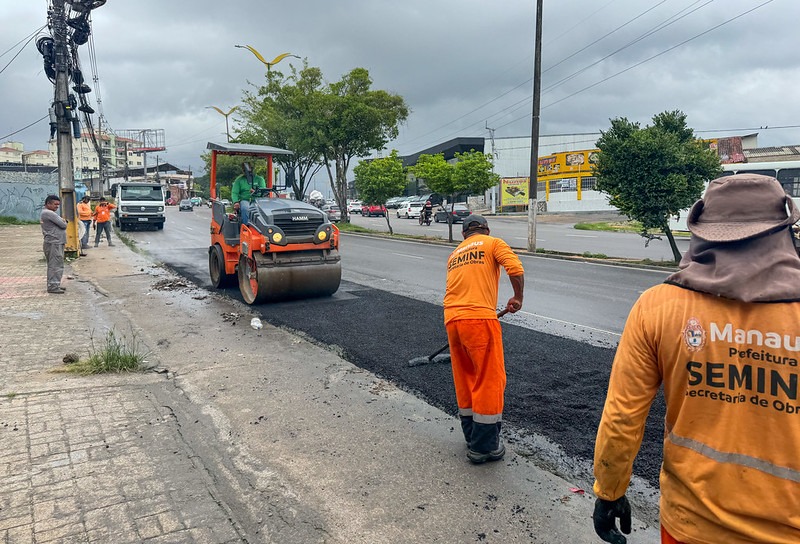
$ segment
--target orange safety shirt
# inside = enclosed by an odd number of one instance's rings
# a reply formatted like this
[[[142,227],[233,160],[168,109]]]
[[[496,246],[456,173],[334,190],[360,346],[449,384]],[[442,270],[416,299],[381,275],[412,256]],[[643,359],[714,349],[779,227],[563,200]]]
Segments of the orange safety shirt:
[[[597,434],[594,467],[596,479],[594,489],[598,497],[613,501],[624,494],[629,483],[634,457],[640,446],[648,410],[662,382],[667,406],[665,422],[664,455],[660,478],[662,524],[673,537],[681,542],[741,544],[764,543],[781,544],[800,543],[800,302],[772,303],[744,303],[664,284],[646,290],[631,310],[614,360],[604,412]]]
[[[462,242],[451,254],[448,259],[447,280],[444,307],[445,325],[451,321],[465,319],[496,319],[496,310],[500,272],[500,266],[504,267],[509,276],[519,276],[525,274],[521,261],[504,240],[481,234],[474,234]]]
[[[100,223],[107,222],[110,220],[110,212],[117,207],[113,204],[109,203],[104,205],[100,204],[95,208],[94,215],[96,221]]]
[[[93,212],[89,203],[80,202],[77,204],[77,208],[78,216],[79,220],[86,221],[91,220],[93,216]]]

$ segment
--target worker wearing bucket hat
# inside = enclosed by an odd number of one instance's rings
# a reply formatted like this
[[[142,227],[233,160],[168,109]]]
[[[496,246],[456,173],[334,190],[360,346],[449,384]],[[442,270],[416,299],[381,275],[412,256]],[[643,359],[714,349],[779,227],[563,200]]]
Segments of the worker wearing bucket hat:
[[[496,311],[501,265],[509,276],[514,293],[505,306],[511,314],[521,309],[523,299],[524,271],[519,258],[503,240],[492,237],[486,218],[473,213],[463,221],[462,232],[464,240],[449,256],[448,261],[444,313],[457,400],[463,433],[468,446],[467,457],[472,463],[478,464],[502,459],[506,451],[500,437],[506,379],[501,328]]]
[[[630,509],[625,494],[651,402],[662,384],[667,405],[661,483],[662,542],[800,543],[800,389],[800,259],[795,251],[789,228],[800,219],[800,212],[775,178],[751,174],[741,174],[712,180],[703,198],[692,207],[687,222],[691,234],[690,247],[680,264],[680,270],[643,294],[630,312],[613,364],[605,407],[597,434],[594,463],[596,502],[593,521],[598,535],[608,542],[626,542],[615,525],[618,517],[623,532],[630,532]]]

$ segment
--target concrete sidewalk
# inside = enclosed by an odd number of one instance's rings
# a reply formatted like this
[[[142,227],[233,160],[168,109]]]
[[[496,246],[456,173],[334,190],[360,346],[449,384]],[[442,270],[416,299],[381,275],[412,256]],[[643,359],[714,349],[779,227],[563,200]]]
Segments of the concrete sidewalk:
[[[457,420],[342,359],[334,351],[273,327],[253,331],[247,306],[193,287],[120,244],[90,249],[88,256],[68,265],[65,295],[47,295],[39,226],[0,226],[0,316],[3,322],[0,359],[0,543],[49,542],[174,542],[377,543],[382,542],[597,543],[591,524],[592,497],[572,491],[572,484],[541,470],[511,450],[503,462],[482,466],[468,465]],[[85,377],[53,372],[68,352],[87,357],[92,342],[101,343],[109,329],[145,347],[152,370],[142,373]],[[658,543],[657,530],[636,522],[629,543]]]

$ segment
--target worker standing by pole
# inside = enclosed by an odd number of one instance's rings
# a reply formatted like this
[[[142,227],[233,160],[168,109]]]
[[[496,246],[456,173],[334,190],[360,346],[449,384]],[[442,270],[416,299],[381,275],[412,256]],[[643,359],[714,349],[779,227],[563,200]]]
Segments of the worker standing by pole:
[[[56,76],[54,98],[54,105],[57,121],[56,136],[58,159],[59,191],[61,199],[63,216],[68,222],[65,254],[74,257],[79,254],[79,241],[76,217],[76,206],[74,184],[72,139],[75,121],[77,122],[76,111],[77,101],[69,93],[69,66],[68,37],[66,19],[65,0],[52,0],[51,20],[54,43],[54,55]]]

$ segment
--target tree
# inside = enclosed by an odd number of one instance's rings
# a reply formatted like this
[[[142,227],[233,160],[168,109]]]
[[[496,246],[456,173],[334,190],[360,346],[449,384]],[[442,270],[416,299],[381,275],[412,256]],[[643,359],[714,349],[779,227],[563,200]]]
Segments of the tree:
[[[315,110],[315,122],[318,132],[319,146],[335,198],[345,218],[347,206],[347,174],[352,159],[369,155],[371,151],[383,149],[388,142],[397,137],[399,124],[407,119],[409,110],[402,97],[382,90],[371,90],[372,81],[367,70],[363,68],[355,68],[339,81],[329,85],[325,91],[316,95]]]
[[[323,87],[322,73],[319,68],[309,67],[304,63],[304,68],[298,73],[293,67],[291,75],[285,77],[280,71],[268,71],[266,84],[258,88],[255,92],[245,91],[243,101],[245,105],[240,111],[240,131],[236,138],[237,142],[272,146],[292,151],[294,155],[275,155],[273,160],[284,169],[287,183],[291,188],[297,200],[303,200],[311,177],[322,168],[322,158],[316,123],[316,110]]]
[[[625,118],[612,119],[610,129],[603,131],[597,145],[600,151],[594,171],[597,181],[597,188],[610,196],[609,202],[628,217],[643,224],[641,234],[649,241],[652,237],[648,231],[659,228],[668,238],[675,260],[679,261],[681,257],[669,225],[669,219],[692,205],[701,195],[706,181],[718,177],[721,173],[719,157],[694,136],[693,130],[686,125],[686,114],[677,110],[653,116],[653,124],[643,128]]]
[[[450,197],[452,212],[454,208],[456,195],[481,194],[498,183],[500,177],[493,172],[492,156],[472,149],[468,152],[455,154],[456,163],[452,164],[445,161],[443,154],[431,155],[421,155],[412,170],[415,176],[424,180],[427,186],[433,191]],[[448,215],[449,235],[449,241],[453,242],[452,223],[452,213]]]
[[[396,150],[392,150],[390,156],[361,162],[354,168],[355,180],[355,186],[364,203],[368,205],[372,204],[383,205],[387,199],[402,194],[405,187],[406,177],[401,160]],[[385,216],[389,232],[393,234],[388,211]]]

